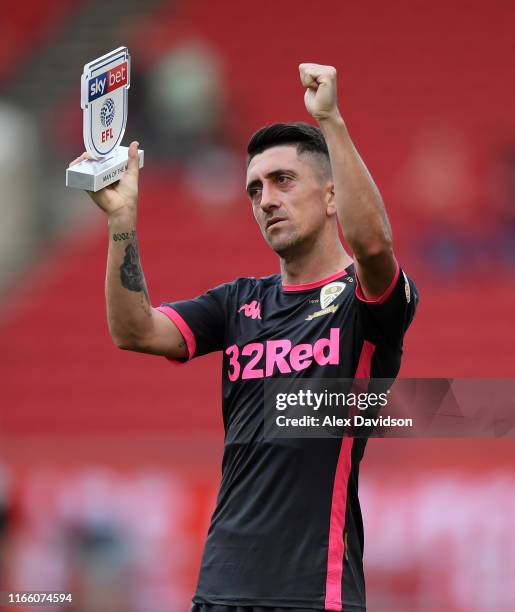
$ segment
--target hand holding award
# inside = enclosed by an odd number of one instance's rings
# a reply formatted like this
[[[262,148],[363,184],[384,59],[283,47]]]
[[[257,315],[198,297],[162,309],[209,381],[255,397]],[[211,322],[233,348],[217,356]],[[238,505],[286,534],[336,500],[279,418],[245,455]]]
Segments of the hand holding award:
[[[129,163],[129,147],[119,146],[123,137],[127,120],[128,91],[130,84],[130,58],[127,47],[121,47],[85,65],[81,81],[81,107],[84,113],[83,132],[86,152],[74,161],[66,171],[66,186],[96,192],[120,180],[122,174],[127,170]],[[137,168],[143,167],[144,151],[135,149],[134,153],[138,159]]]

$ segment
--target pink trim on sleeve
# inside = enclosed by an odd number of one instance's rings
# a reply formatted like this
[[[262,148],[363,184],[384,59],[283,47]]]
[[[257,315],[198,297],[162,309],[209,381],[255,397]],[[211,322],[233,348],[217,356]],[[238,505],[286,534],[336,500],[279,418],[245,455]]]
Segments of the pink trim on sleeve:
[[[182,335],[186,343],[188,351],[188,357],[187,361],[191,360],[195,355],[196,347],[196,342],[194,334],[189,326],[179,313],[169,306],[158,306],[156,309],[166,315],[176,326]],[[169,358],[169,361],[176,363],[186,363],[183,361]]]
[[[395,272],[394,277],[390,284],[381,296],[372,299],[368,299],[364,296],[356,271],[355,273],[356,283],[356,287],[355,291],[356,295],[359,300],[368,304],[381,304],[385,302],[392,292],[397,282],[400,272],[400,267],[396,259],[396,268]]]

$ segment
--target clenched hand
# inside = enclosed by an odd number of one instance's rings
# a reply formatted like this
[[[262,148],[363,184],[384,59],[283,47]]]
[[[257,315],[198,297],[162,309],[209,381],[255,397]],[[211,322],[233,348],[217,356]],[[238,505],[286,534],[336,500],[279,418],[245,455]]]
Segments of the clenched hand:
[[[335,67],[309,63],[304,63],[299,65],[300,77],[302,85],[306,88],[304,99],[307,111],[318,121],[322,121],[330,119],[338,118],[340,115],[337,103],[337,75]]]

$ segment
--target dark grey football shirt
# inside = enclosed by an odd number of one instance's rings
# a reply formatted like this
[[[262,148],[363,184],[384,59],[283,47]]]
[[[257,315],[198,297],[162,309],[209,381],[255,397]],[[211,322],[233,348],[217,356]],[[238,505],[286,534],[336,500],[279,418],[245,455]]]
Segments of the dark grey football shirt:
[[[263,384],[266,377],[359,378],[394,378],[399,371],[404,335],[414,315],[418,299],[416,287],[398,266],[392,283],[381,298],[367,302],[363,296],[352,265],[334,276],[304,285],[282,286],[280,274],[261,278],[242,278],[219,286],[194,299],[162,304],[159,308],[175,322],[187,342],[190,358],[214,351],[222,351],[222,406],[225,437],[221,486],[208,533],[194,603],[259,606],[296,607],[319,610],[357,611],[366,609],[363,569],[363,528],[358,496],[358,473],[367,439],[349,438],[324,438],[266,439],[263,434]]]

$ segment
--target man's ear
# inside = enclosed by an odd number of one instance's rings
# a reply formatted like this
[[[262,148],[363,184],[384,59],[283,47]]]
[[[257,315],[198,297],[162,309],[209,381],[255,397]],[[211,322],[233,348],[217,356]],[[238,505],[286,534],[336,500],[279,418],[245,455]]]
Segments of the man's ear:
[[[337,214],[336,203],[335,198],[334,183],[331,181],[327,181],[325,189],[325,198],[327,214],[328,216],[332,216]]]

